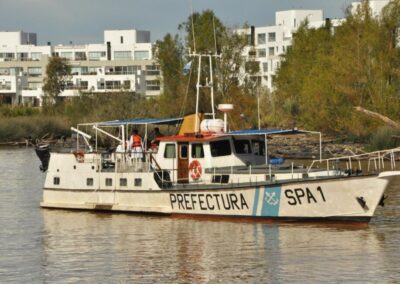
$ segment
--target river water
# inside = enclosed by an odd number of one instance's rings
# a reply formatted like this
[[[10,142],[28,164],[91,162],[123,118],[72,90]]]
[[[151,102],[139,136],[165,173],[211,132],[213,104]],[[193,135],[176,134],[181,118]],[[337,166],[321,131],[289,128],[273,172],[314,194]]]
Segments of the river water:
[[[366,227],[301,224],[266,224],[223,221],[211,221],[162,217],[41,209],[39,205],[45,175],[38,170],[39,162],[32,149],[2,149],[0,153],[0,283],[193,283],[285,283],[289,282],[308,283],[324,282],[400,283],[400,185],[389,189],[385,207],[377,210],[377,216]]]

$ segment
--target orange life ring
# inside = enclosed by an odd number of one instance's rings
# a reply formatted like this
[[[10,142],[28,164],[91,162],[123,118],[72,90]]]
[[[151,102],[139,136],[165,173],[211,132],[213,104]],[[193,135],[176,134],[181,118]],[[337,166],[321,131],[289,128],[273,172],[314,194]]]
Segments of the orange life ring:
[[[190,163],[189,168],[189,170],[191,174],[191,178],[194,180],[198,180],[201,176],[202,172],[202,168],[199,162],[200,161],[194,160]]]
[[[84,161],[84,152],[81,150],[77,150],[79,151],[74,151],[73,154],[75,155],[76,159],[79,163],[83,163]]]

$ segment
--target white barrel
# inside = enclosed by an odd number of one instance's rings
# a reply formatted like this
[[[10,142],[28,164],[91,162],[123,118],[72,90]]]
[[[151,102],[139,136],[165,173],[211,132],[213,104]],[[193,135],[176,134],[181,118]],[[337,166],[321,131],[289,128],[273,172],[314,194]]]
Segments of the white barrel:
[[[200,125],[200,131],[206,133],[223,133],[224,131],[224,124],[223,120],[219,119],[205,119],[204,121],[203,119]]]

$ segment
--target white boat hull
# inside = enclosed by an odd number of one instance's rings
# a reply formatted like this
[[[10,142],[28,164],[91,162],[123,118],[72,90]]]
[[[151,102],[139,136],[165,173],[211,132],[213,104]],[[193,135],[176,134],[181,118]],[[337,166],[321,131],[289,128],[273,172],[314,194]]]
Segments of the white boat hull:
[[[49,188],[44,188],[42,207],[74,209],[120,211],[144,213],[177,214],[234,217],[245,217],[269,219],[315,219],[368,221],[373,215],[390,181],[398,177],[398,172],[395,174],[387,176],[348,177],[308,181],[271,184],[261,186],[229,187],[217,189],[203,189],[199,188],[180,190],[100,190]]]

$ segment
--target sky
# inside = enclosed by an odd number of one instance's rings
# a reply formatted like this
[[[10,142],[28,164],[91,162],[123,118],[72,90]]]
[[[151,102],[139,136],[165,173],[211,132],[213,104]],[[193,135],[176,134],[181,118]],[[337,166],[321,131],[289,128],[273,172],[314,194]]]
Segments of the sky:
[[[149,30],[151,34],[151,41],[162,39],[166,33],[177,34],[179,24],[186,21],[192,10],[198,12],[208,9],[213,10],[217,17],[228,27],[239,27],[245,24],[259,26],[274,25],[276,11],[294,9],[323,9],[324,17],[335,18],[343,18],[346,7],[355,0],[0,0],[0,31],[21,31],[38,33],[38,44],[45,44],[49,41],[53,44],[65,44],[71,41],[75,44],[86,43],[103,43],[103,31],[107,29],[130,29]]]

